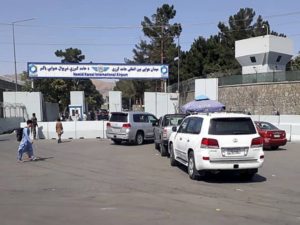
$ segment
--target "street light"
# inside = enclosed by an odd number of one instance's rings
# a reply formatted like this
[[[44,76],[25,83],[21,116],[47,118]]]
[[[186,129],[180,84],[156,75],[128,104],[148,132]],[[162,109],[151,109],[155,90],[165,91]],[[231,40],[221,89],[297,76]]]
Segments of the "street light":
[[[12,27],[13,37],[13,43],[14,59],[14,64],[15,80],[15,89],[16,93],[18,91],[17,82],[17,73],[16,58],[16,53],[15,40],[15,36],[14,27],[16,23],[26,22],[27,21],[33,20],[36,18],[32,18],[28,19],[15,21],[11,23]]]
[[[177,41],[178,49],[178,56],[173,59],[176,60],[177,60],[177,64],[178,68],[177,73],[177,90],[179,94],[180,84],[180,37],[178,34],[177,39],[178,43]]]
[[[267,24],[263,24],[262,27],[262,28],[266,28],[267,34],[268,36],[269,32],[269,28]]]

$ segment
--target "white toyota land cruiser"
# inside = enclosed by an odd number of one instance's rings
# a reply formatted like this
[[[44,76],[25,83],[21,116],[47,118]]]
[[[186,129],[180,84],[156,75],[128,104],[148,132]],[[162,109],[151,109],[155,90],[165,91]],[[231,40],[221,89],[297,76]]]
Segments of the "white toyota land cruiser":
[[[169,142],[170,160],[171,166],[175,166],[180,163],[188,167],[188,173],[191,179],[196,179],[208,171],[215,172],[223,170],[237,170],[243,177],[250,179],[257,173],[259,167],[263,165],[264,160],[263,141],[258,133],[250,116],[242,114],[221,112],[223,113],[214,113],[191,115],[185,118],[178,129],[173,126],[173,132],[170,137]]]

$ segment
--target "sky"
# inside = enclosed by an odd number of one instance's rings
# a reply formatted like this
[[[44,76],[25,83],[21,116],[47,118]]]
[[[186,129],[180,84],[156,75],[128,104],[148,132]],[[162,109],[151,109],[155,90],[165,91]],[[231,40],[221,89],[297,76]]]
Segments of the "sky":
[[[124,63],[124,58],[131,59],[133,55],[132,51],[134,47],[140,40],[145,39],[140,25],[143,20],[144,16],[150,17],[155,13],[157,8],[166,3],[175,6],[176,16],[171,22],[181,23],[183,30],[180,37],[180,44],[183,50],[188,50],[195,39],[201,36],[206,38],[218,33],[217,23],[221,21],[227,23],[229,16],[237,13],[240,8],[253,8],[257,16],[262,15],[263,19],[269,21],[271,30],[285,34],[294,42],[294,55],[298,54],[300,50],[300,0],[294,0],[213,0],[127,0],[73,0],[0,0],[1,4],[0,11],[0,75],[14,74],[14,56],[13,45],[12,22],[30,19],[34,20],[15,23],[15,40],[17,68],[18,73],[26,70],[27,62],[60,62],[60,58],[56,57],[54,53],[57,50],[64,50],[71,47],[80,49],[85,56],[84,62],[105,63]]]

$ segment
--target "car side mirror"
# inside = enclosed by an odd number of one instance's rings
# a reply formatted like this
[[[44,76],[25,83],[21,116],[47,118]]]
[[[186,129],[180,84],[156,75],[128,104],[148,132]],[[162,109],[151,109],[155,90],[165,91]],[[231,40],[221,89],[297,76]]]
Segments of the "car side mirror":
[[[152,126],[158,126],[158,121],[154,121],[153,123],[152,121]]]
[[[172,129],[173,132],[176,132],[177,131],[177,127],[175,126],[173,126]]]

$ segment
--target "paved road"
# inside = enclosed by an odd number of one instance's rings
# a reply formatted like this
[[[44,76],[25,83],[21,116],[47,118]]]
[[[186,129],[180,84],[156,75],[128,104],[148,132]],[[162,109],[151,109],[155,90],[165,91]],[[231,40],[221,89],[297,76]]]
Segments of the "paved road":
[[[57,145],[54,140],[40,140],[35,143],[36,153],[42,160],[36,162],[16,163],[16,149],[18,144],[12,135],[0,135],[0,225],[7,225],[100,225],[120,224],[125,225],[171,224],[175,225],[206,224],[211,225],[220,224],[224,225],[241,224],[273,224],[300,224],[300,143],[289,143],[286,147],[276,151],[266,151],[266,161],[264,166],[251,182],[245,182],[234,176],[216,176],[204,181],[194,181],[190,180],[184,168],[171,168],[167,158],[162,158],[154,148],[153,143],[142,146],[117,146],[106,140],[69,140]]]

